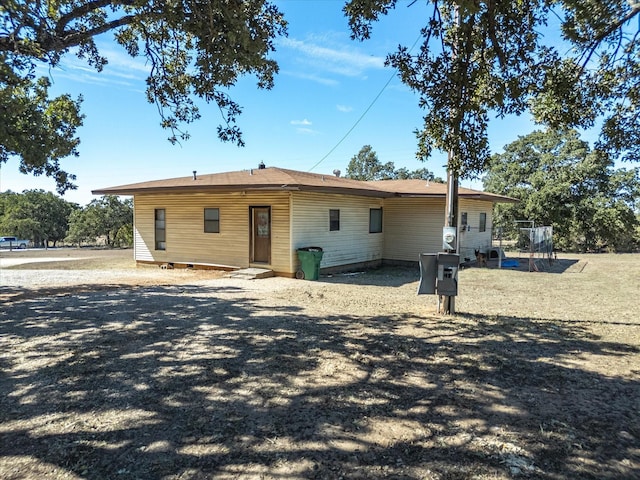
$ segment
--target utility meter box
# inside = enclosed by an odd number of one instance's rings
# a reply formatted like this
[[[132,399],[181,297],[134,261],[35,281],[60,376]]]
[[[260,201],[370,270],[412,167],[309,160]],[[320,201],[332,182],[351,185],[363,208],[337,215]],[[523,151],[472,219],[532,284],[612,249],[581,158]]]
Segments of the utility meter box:
[[[438,253],[437,258],[437,267],[436,290],[436,294],[444,296],[457,296],[457,281],[460,257],[458,254]]]
[[[421,276],[417,294],[435,294],[443,296],[457,296],[457,289],[459,262],[460,256],[457,254],[441,253],[434,254],[422,253],[419,257]]]
[[[457,245],[456,236],[457,234],[456,227],[448,227],[444,226],[443,229],[443,238],[442,236],[443,241],[442,246],[443,250],[457,250]]]

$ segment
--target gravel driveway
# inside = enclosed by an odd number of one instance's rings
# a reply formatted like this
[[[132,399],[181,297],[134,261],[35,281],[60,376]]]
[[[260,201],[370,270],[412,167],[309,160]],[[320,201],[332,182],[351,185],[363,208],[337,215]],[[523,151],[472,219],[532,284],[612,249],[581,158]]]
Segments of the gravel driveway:
[[[98,285],[103,286],[112,285],[150,285],[157,284],[161,285],[189,283],[203,285],[213,281],[225,285],[242,285],[250,290],[264,289],[268,290],[284,288],[289,285],[297,284],[294,280],[282,278],[273,278],[268,282],[253,282],[248,280],[227,278],[223,272],[216,271],[164,270],[153,267],[144,267],[128,269],[80,270],[48,269],[44,270],[38,269],[38,264],[53,262],[71,262],[86,259],[86,256],[70,256],[66,257],[54,256],[15,257],[0,257],[0,287],[15,287],[32,289]],[[35,269],[10,269],[19,265],[33,265]]]

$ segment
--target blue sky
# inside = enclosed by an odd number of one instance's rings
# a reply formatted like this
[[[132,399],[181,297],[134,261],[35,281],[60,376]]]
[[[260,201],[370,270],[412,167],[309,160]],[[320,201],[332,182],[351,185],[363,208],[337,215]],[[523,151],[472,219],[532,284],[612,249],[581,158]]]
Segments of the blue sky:
[[[229,93],[244,108],[239,123],[247,146],[240,148],[217,140],[216,129],[222,118],[215,105],[201,105],[202,119],[186,127],[192,137],[180,145],[171,145],[167,140],[169,133],[161,128],[156,107],[146,101],[144,90],[148,67],[143,59],[132,59],[106,35],[97,43],[109,63],[100,74],[74,56],[67,56],[58,69],[41,71],[54,82],[52,92],[83,96],[84,125],[78,132],[81,139],[79,158],[66,158],[61,162],[64,169],[77,175],[78,190],[67,192],[64,199],[84,205],[92,200],[91,190],[135,182],[192,175],[193,169],[202,174],[254,168],[262,161],[267,165],[319,173],[331,173],[335,168],[345,172],[350,159],[365,145],[371,145],[381,162],[394,161],[396,168],[405,167],[411,170],[424,167],[445,178],[446,154],[436,154],[424,164],[415,159],[417,144],[414,131],[421,127],[423,113],[418,106],[418,96],[401,83],[392,69],[384,66],[384,58],[400,45],[413,46],[428,15],[422,2],[399,1],[397,8],[375,25],[371,39],[364,42],[350,40],[347,20],[341,11],[345,0],[275,0],[289,22],[289,37],[278,40],[273,58],[279,62],[280,70],[272,90],[259,90],[253,77],[242,78]],[[492,152],[500,152],[505,145],[535,129],[527,117],[492,120],[489,132]],[[0,190],[20,191],[33,188],[55,191],[53,179],[23,175],[18,172],[18,163],[14,158],[0,168]],[[463,186],[479,188],[479,182],[464,181]]]

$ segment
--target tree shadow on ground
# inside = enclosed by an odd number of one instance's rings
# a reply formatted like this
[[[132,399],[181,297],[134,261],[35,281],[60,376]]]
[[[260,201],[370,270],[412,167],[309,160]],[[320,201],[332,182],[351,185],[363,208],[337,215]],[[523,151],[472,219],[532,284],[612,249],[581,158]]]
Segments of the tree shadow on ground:
[[[512,257],[504,258],[501,263],[496,259],[487,260],[486,264],[486,268],[493,269],[499,269],[511,271],[526,272],[528,273],[539,272],[560,274],[565,273],[580,273],[588,261],[573,259],[551,259],[534,257],[530,259],[527,255],[521,257]],[[474,260],[464,263],[465,268],[482,268]]]
[[[273,307],[260,298],[237,295],[238,290],[185,285],[179,286],[83,290],[72,295],[36,296],[6,303],[0,314],[0,474],[5,478],[24,478],[48,464],[60,470],[59,478],[219,478],[514,478],[618,479],[638,477],[640,382],[636,379],[608,376],[579,367],[575,360],[586,355],[607,359],[639,354],[638,347],[598,340],[581,325],[512,317],[461,316],[443,319],[405,315],[368,317],[352,315],[310,316],[299,306]]]
[[[388,265],[377,268],[325,275],[321,275],[319,282],[332,284],[341,283],[359,285],[400,287],[420,280],[420,271],[417,261],[415,266],[395,266]],[[529,267],[529,258],[509,259],[517,262],[517,266],[501,268],[506,271],[516,271],[526,273],[535,273],[539,272],[559,274],[568,273],[580,273],[587,262],[574,259],[557,259],[550,264],[546,262],[535,262],[535,267]],[[493,270],[499,269],[498,260],[489,260],[486,267]],[[471,264],[461,265],[461,268],[479,268],[472,261]]]
[[[487,263],[488,268],[496,269],[501,268],[506,270],[510,270],[524,272],[539,272],[560,274],[570,272],[574,272],[579,273],[587,262],[576,259],[553,259],[533,257],[534,258],[522,257],[516,258],[505,258],[500,264],[497,259],[489,260]]]
[[[420,273],[417,261],[415,267],[407,266],[383,266],[376,268],[359,270],[351,272],[336,273],[325,275],[321,275],[319,281],[323,283],[343,283],[359,285],[398,287],[414,282],[420,279]]]

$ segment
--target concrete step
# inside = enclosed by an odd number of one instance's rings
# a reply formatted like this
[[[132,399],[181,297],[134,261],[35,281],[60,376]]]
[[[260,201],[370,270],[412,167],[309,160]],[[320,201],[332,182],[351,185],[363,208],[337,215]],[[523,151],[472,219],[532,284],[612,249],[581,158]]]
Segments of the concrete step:
[[[270,269],[252,268],[245,268],[229,272],[226,276],[231,278],[252,279],[259,279],[266,278],[274,276],[274,272]]]

